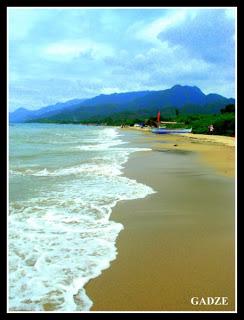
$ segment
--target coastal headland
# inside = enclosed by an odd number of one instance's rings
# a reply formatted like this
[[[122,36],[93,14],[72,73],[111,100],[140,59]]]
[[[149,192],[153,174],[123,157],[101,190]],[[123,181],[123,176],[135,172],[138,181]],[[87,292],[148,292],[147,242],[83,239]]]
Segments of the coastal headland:
[[[104,270],[102,275],[90,281],[85,289],[93,304],[92,311],[233,311],[235,307],[235,175],[235,139],[230,137],[196,135],[192,134],[182,135],[154,135],[142,129],[120,129],[132,146],[150,147],[152,151],[134,153],[126,164],[124,170],[125,176],[150,186],[157,192],[142,199],[127,201],[120,201],[114,208],[110,219],[122,223],[124,227],[117,240],[118,253],[116,258],[108,269]],[[228,305],[191,305],[191,297],[210,297],[220,296],[228,297]]]

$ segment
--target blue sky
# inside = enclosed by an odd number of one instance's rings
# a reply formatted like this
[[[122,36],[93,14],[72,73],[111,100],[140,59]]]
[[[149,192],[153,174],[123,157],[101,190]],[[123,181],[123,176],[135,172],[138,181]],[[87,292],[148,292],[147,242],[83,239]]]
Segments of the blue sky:
[[[212,9],[184,8],[165,9],[161,8],[153,9],[92,9],[76,8],[72,9],[52,8],[8,8],[9,74],[9,98],[10,112],[19,107],[34,109],[51,104],[76,98],[88,98],[102,93],[107,94],[117,92],[148,90],[162,90],[177,84],[198,86],[205,93],[215,92],[228,97],[234,97],[235,93],[235,8]]]

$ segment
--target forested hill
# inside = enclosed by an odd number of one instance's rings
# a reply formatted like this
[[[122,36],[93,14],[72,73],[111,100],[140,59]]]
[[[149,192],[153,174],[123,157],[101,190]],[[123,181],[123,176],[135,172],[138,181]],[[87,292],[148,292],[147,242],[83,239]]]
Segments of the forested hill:
[[[32,111],[24,108],[20,108],[10,114],[10,122],[43,121],[47,122],[64,121],[70,121],[75,122],[92,119],[102,118],[122,114],[127,114],[141,118],[155,115],[156,112],[160,110],[162,114],[172,114],[178,113],[185,114],[189,113],[208,114],[218,113],[222,108],[229,104],[235,104],[234,98],[226,98],[215,93],[205,95],[197,86],[186,86],[176,85],[169,89],[157,91],[144,91],[136,92],[116,93],[108,95],[100,95],[90,99],[82,100],[77,99],[38,109],[40,110]]]

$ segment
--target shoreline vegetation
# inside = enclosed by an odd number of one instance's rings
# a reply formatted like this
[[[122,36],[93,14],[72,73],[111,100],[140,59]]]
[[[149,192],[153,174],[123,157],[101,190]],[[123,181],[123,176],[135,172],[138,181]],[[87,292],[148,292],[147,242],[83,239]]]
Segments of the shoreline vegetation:
[[[168,143],[164,144],[164,148],[171,149],[199,151],[202,156],[202,160],[209,163],[226,175],[234,175],[234,153],[229,150],[222,155],[220,150],[222,145],[226,145],[230,147],[235,147],[235,105],[230,104],[221,109],[219,114],[191,114],[179,115],[179,111],[176,111],[177,116],[163,117],[161,119],[161,123],[166,128],[192,128],[192,133],[183,134],[177,135],[177,139],[167,134],[167,140],[177,140],[177,143],[173,144]],[[156,116],[145,120],[125,118],[115,115],[112,119],[112,117],[101,119],[88,120],[80,121],[41,119],[35,123],[73,124],[80,125],[113,126],[122,128],[125,130],[134,130],[141,131],[145,133],[150,133],[153,127],[157,127]],[[209,135],[209,128],[212,124],[214,128],[214,132]],[[226,157],[230,161],[226,162]],[[207,143],[209,147],[205,147]],[[211,153],[208,149],[212,149]],[[225,167],[228,162],[227,168]]]
[[[231,137],[190,134],[172,135],[154,135],[143,128],[122,128],[121,131],[129,136],[129,142],[136,146],[141,145],[151,148],[152,152],[137,152],[131,156],[125,166],[124,175],[152,187],[157,193],[141,199],[120,202],[114,207],[110,219],[123,224],[124,228],[119,235],[116,246],[118,251],[117,257],[105,271],[97,278],[91,280],[85,287],[87,293],[94,303],[90,311],[233,311],[235,307],[235,235],[235,178],[235,139]],[[227,296],[230,303],[226,306],[194,306],[189,302],[192,296]]]
[[[182,113],[176,108],[169,114],[165,114],[164,108],[161,114],[161,124],[164,123],[163,127],[170,128],[192,128],[192,132],[198,134],[208,134],[210,126],[213,126],[214,130],[212,133],[216,135],[235,136],[235,104],[230,104],[222,108],[219,113],[212,114]],[[86,119],[75,119],[75,116],[72,120],[67,118],[58,119],[44,118],[26,121],[28,123],[44,123],[67,124],[99,125],[106,126],[114,126],[129,127],[138,126],[151,129],[160,125],[157,121],[157,117],[148,114],[143,117],[134,112],[122,112],[120,113],[116,113],[106,117],[98,116]]]

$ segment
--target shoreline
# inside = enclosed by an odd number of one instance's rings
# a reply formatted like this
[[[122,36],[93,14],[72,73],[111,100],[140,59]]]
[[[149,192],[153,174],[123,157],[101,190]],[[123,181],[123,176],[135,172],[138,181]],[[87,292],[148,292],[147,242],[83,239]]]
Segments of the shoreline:
[[[137,152],[131,155],[124,169],[124,175],[152,187],[157,193],[150,195],[145,198],[127,201],[121,201],[113,208],[110,219],[123,224],[124,228],[119,235],[116,242],[118,254],[116,260],[112,261],[110,267],[103,271],[102,275],[90,281],[85,287],[87,294],[94,303],[91,311],[214,311],[234,310],[234,181],[233,177],[234,169],[234,150],[233,146],[206,142],[192,143],[187,136],[161,136],[145,133],[134,134],[137,130],[125,130],[130,137],[130,142],[135,145],[151,147],[152,152]],[[190,296],[229,296],[229,306],[192,306],[189,302]],[[222,161],[220,166],[218,158],[213,161],[219,151]],[[228,158],[230,154],[233,161],[228,166]]]
[[[152,141],[157,140],[157,143],[153,143],[152,148],[154,150],[164,150],[171,151],[175,150],[196,152],[199,158],[199,161],[212,167],[220,174],[231,177],[234,177],[235,173],[235,145],[236,143],[235,138],[227,136],[212,135],[196,134],[188,133],[184,134],[164,135],[160,135],[152,134],[149,130],[145,130],[140,128],[127,128],[124,130],[142,132],[146,137]]]

